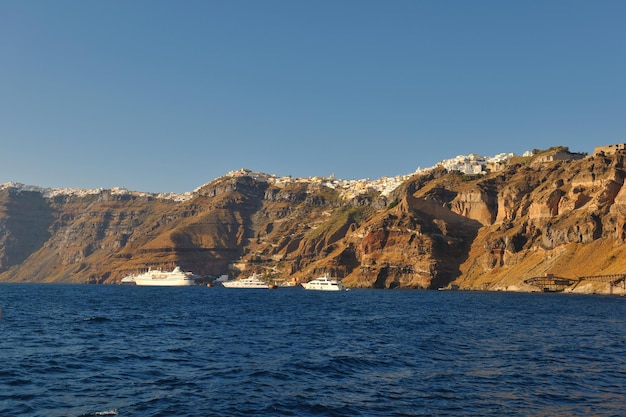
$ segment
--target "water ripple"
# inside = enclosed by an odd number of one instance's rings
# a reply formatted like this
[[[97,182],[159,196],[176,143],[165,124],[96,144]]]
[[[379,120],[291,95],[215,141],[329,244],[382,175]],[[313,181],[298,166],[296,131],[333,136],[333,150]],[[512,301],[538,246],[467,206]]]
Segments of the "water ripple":
[[[617,416],[626,408],[623,392],[626,367],[621,359],[626,355],[626,306],[624,298],[568,295],[395,291],[352,291],[340,294],[310,293],[296,288],[266,292],[224,291],[218,288],[164,288],[63,285],[1,285],[0,298],[3,314],[0,330],[0,415],[88,417],[105,415],[144,416],[465,416],[488,415],[533,416]]]

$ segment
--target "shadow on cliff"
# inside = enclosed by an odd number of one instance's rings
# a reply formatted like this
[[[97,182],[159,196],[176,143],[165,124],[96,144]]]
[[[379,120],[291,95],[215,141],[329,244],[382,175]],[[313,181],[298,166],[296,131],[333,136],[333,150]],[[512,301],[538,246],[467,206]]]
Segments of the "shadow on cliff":
[[[7,190],[0,195],[0,206],[3,206],[4,215],[0,220],[0,230],[4,228],[0,241],[2,250],[0,254],[0,272],[4,272],[13,266],[21,264],[33,253],[40,249],[51,237],[50,229],[54,221],[52,209],[42,195],[38,192]]]
[[[417,217],[419,223],[425,226],[424,231],[431,237],[433,244],[432,256],[436,261],[431,270],[432,278],[428,289],[443,288],[461,276],[460,266],[468,259],[471,246],[483,225],[478,221],[453,212],[444,202],[434,199],[414,197],[410,187],[398,206],[398,211]]]

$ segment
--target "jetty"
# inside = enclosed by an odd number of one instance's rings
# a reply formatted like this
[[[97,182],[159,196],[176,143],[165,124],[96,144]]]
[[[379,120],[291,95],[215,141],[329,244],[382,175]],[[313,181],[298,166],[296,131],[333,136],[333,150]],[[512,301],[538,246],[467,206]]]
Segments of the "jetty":
[[[610,294],[613,294],[613,289],[620,286],[626,291],[626,273],[623,274],[598,275],[592,276],[584,276],[576,278],[572,278],[560,277],[553,274],[547,274],[543,276],[533,277],[524,280],[524,283],[533,286],[540,288],[543,292],[563,292],[566,288],[572,290],[582,283],[587,282],[600,282],[609,284]]]

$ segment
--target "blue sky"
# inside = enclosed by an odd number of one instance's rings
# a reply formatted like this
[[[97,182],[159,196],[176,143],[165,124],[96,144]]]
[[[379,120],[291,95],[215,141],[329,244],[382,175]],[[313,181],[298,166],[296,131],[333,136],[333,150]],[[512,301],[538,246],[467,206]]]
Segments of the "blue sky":
[[[574,151],[591,153],[595,146],[626,141],[626,1],[550,1],[350,0],[96,1],[0,0],[0,183],[13,181],[46,187],[107,188],[118,186],[148,192],[186,192],[238,168],[299,177],[331,175],[344,179],[375,178],[405,174],[463,153],[489,155],[562,145]]]

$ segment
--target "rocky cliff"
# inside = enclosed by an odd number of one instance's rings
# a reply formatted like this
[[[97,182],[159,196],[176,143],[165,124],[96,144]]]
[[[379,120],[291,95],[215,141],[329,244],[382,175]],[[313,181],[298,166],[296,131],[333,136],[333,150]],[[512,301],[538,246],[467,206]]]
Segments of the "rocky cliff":
[[[275,279],[303,281],[326,271],[343,278],[349,286],[375,288],[450,288],[496,290],[538,290],[523,281],[548,274],[577,280],[568,290],[586,292],[623,292],[622,285],[610,285],[604,278],[579,278],[626,274],[626,202],[624,153],[573,160],[553,161],[544,157],[512,158],[503,171],[480,175],[466,175],[439,169],[411,177],[389,194],[367,189],[348,197],[322,181],[291,180],[278,182],[267,176],[249,174],[224,176],[196,190],[189,199],[178,201],[145,194],[117,193],[107,189],[94,194],[45,196],[41,193],[7,186],[0,191],[0,280],[18,282],[71,282],[116,283],[126,275],[148,267],[172,268],[175,264],[204,277],[247,274],[254,270]]]

